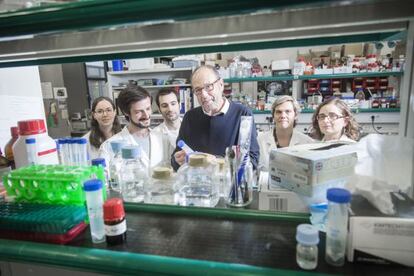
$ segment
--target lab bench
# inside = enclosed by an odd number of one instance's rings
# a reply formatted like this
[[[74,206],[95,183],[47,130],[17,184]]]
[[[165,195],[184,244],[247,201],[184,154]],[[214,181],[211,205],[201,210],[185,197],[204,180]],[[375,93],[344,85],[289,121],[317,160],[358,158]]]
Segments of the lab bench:
[[[307,273],[296,265],[296,245],[295,236],[297,224],[308,223],[308,216],[303,214],[261,212],[256,210],[189,207],[143,204],[125,204],[127,225],[127,241],[122,245],[109,246],[105,243],[93,244],[88,229],[67,245],[55,245],[31,242],[0,239],[0,262],[8,262],[38,265],[55,268],[59,267],[67,270],[86,271],[105,274],[116,274],[189,275],[205,274],[212,275],[274,275],[279,273],[297,275]],[[343,267],[333,267],[326,264],[324,260],[325,237],[322,233],[320,236],[318,268],[311,273],[333,274],[378,275],[413,275],[414,269],[404,267],[378,266],[371,264],[346,262]]]

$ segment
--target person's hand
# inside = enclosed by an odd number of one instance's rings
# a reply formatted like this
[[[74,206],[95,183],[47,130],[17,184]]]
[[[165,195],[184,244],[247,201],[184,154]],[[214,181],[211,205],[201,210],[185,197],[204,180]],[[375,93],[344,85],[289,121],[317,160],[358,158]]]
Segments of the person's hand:
[[[176,152],[174,155],[175,161],[181,166],[183,163],[184,165],[186,153],[184,150],[183,150]]]

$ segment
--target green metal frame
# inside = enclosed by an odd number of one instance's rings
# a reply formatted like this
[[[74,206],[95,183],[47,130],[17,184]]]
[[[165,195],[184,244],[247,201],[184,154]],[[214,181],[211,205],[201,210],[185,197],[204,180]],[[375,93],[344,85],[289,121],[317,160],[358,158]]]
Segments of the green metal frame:
[[[278,9],[290,6],[308,6],[314,2],[320,4],[324,2],[340,2],[338,1],[320,0],[316,1],[296,0],[257,0],[253,1],[247,0],[205,0],[201,1],[185,0],[85,0],[65,4],[47,5],[47,6],[0,13],[0,37],[42,33],[47,32],[82,30],[86,29],[152,21],[175,20],[186,20],[229,15],[250,13],[265,9]]]

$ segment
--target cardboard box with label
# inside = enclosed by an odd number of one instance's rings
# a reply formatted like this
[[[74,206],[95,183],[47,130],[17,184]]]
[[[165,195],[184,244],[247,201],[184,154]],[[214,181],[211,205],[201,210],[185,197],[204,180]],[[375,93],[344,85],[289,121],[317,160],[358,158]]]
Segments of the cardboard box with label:
[[[325,185],[337,182],[353,175],[355,165],[357,161],[357,154],[343,142],[337,142],[335,143],[319,143],[307,144],[272,150],[269,157],[269,170],[270,176],[269,183],[269,187],[282,187],[306,196],[313,196],[315,190],[318,190],[318,186],[325,187]]]
[[[398,193],[391,193],[393,203],[397,213],[393,216],[382,214],[365,199],[361,196],[353,196],[351,207],[352,214],[349,220],[349,231],[347,257],[350,262],[366,262],[376,264],[397,264],[414,267],[414,201],[404,194]]]

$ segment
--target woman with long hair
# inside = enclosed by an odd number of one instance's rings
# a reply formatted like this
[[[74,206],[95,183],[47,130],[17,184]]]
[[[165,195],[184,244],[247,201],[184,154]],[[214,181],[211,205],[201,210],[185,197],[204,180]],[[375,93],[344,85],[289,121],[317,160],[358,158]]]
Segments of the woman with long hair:
[[[322,103],[318,106],[312,118],[312,126],[311,137],[317,140],[326,141],[336,141],[334,140],[353,142],[358,141],[360,132],[358,124],[354,118],[350,109],[344,101],[333,97]]]
[[[115,105],[111,99],[107,97],[98,97],[93,101],[92,105],[92,109],[91,130],[83,137],[88,139],[89,159],[91,160],[99,157],[99,149],[102,143],[117,133],[121,131],[121,126],[118,119],[116,115]]]

